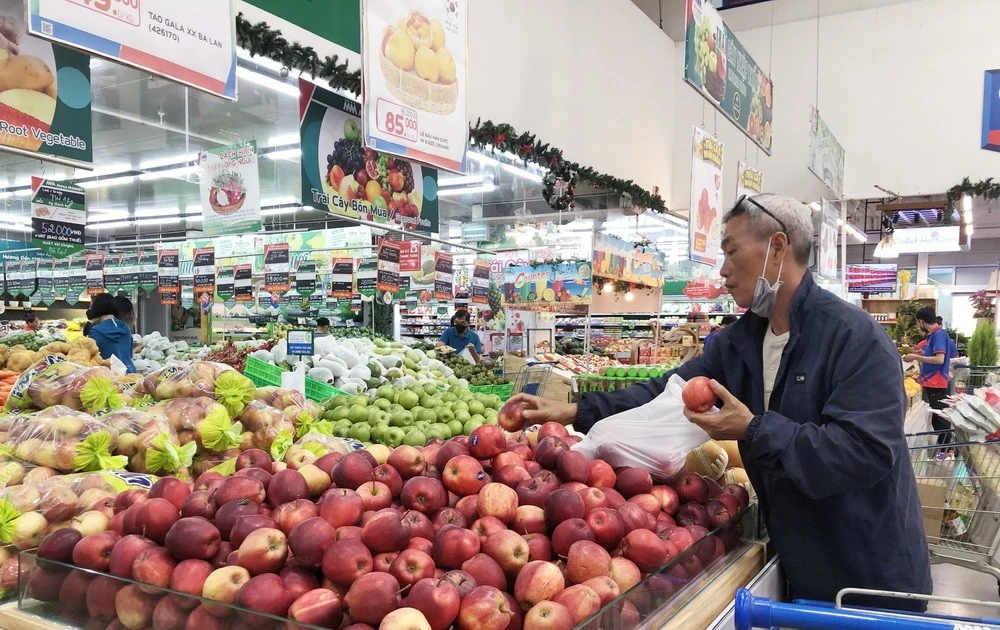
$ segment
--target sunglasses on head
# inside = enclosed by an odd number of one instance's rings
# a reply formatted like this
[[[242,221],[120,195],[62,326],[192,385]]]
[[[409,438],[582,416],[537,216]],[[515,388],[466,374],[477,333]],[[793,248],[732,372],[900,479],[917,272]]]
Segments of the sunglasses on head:
[[[730,211],[730,216],[737,216],[747,212],[746,208],[741,207],[744,201],[748,202],[769,216],[777,222],[786,235],[788,231],[784,223],[774,214],[750,196],[746,195],[742,195],[734,205]]]

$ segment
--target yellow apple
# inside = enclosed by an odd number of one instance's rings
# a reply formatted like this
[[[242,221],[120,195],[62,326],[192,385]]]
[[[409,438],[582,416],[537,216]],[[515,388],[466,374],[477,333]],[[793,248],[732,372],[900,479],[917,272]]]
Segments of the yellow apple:
[[[409,70],[413,67],[414,63],[415,50],[412,42],[405,32],[397,29],[389,38],[386,44],[385,55],[393,65],[403,70]]]
[[[372,444],[365,449],[372,455],[379,464],[385,464],[389,456],[391,451],[388,446],[381,444]]]
[[[448,49],[442,48],[436,52],[440,73],[439,81],[443,84],[451,84],[455,82],[456,78],[456,67],[454,59],[452,55]]]
[[[414,63],[417,73],[420,77],[433,82],[437,82],[440,74],[440,69],[437,56],[428,46],[421,46],[416,52]]]
[[[442,24],[436,18],[430,21],[430,30],[432,41],[432,48],[434,51],[438,51],[444,48],[446,36]]]

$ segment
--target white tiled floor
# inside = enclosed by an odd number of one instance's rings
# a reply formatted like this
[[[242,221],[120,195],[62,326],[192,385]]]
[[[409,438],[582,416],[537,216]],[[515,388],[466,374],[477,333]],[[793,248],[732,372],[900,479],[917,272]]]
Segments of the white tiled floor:
[[[928,612],[942,615],[1000,619],[1000,598],[997,579],[991,575],[951,564],[934,564],[932,568],[934,587],[934,595],[971,599],[982,601],[994,602],[994,605],[981,607],[958,604],[932,602],[929,606]]]

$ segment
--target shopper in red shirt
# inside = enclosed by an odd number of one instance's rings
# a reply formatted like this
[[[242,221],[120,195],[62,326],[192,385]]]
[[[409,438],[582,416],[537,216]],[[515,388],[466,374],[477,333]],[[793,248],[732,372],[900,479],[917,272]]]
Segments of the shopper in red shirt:
[[[916,314],[917,324],[927,335],[922,347],[922,354],[907,354],[902,358],[906,361],[917,361],[920,365],[920,373],[918,381],[923,388],[923,397],[933,410],[940,410],[946,407],[944,400],[948,395],[950,383],[949,376],[950,361],[954,356],[955,347],[942,325],[942,319],[937,316],[933,307],[925,306],[918,310]],[[937,414],[932,414],[932,426],[937,431],[942,431],[938,438],[938,444],[951,442],[951,423]]]

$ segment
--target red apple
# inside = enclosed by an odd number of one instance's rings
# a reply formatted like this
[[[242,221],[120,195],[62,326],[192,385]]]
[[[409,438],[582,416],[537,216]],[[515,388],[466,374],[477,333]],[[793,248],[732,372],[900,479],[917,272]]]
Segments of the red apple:
[[[478,508],[481,516],[494,516],[506,524],[511,522],[515,517],[518,506],[518,496],[515,490],[501,483],[489,483],[480,490]],[[550,498],[556,494],[561,491],[551,493]]]
[[[400,501],[405,508],[416,510],[429,515],[439,509],[446,507],[448,503],[447,491],[440,481],[424,477],[413,477],[405,482],[400,494]]]
[[[680,506],[680,501],[675,489],[667,485],[656,485],[650,490],[650,494],[656,498],[662,511],[672,516],[675,515]]]
[[[247,536],[254,530],[262,528],[274,528],[277,526],[272,518],[259,514],[253,515],[245,515],[237,517],[228,538],[228,540],[234,548],[238,549]]]
[[[132,578],[138,582],[162,589],[169,587],[171,577],[176,567],[177,563],[165,548],[159,547],[149,547],[141,552],[134,560],[132,568]],[[161,594],[157,589],[143,588],[144,591],[155,594]]]
[[[318,504],[318,515],[336,528],[348,525],[359,525],[364,509],[364,502],[354,489],[332,488],[323,494]]]
[[[373,559],[371,552],[359,538],[345,538],[332,543],[323,557],[322,564],[322,570],[325,577],[338,586],[349,586],[356,581],[359,577],[372,571]]]
[[[481,545],[494,533],[505,530],[506,526],[501,520],[494,516],[485,516],[475,521],[470,528],[474,532],[479,536]]]
[[[543,439],[539,439],[534,451],[534,461],[538,462],[542,467],[548,470],[554,470],[557,464],[558,458],[562,453],[569,450],[568,446],[561,437],[549,436]]]
[[[435,455],[434,465],[439,469],[443,471],[448,461],[457,456],[462,455],[469,455],[468,447],[464,444],[454,439],[444,443]]]
[[[206,471],[200,475],[195,481],[193,487],[193,491],[207,491],[214,492],[225,478],[221,473],[214,471]]]
[[[278,616],[285,616],[294,600],[284,587],[280,577],[273,573],[264,573],[250,578],[238,591],[236,601],[237,605],[246,609],[266,614]],[[263,619],[254,617],[254,625],[270,623]]]
[[[575,625],[573,614],[563,604],[548,600],[544,600],[537,603],[528,610],[524,618],[524,626],[533,630],[571,630]]]
[[[513,531],[504,529],[489,536],[481,546],[482,552],[494,560],[507,576],[514,576],[528,563],[529,550],[528,545],[522,536]],[[483,582],[477,580],[481,585]]]
[[[386,484],[376,481],[370,481],[359,486],[357,490],[358,495],[361,496],[366,511],[377,511],[389,507],[392,502],[392,494],[390,489]]]
[[[201,593],[202,597],[226,604],[235,604],[237,600],[237,595],[240,590],[251,578],[249,573],[244,567],[232,565],[216,569],[206,577]],[[202,603],[206,610],[214,616],[225,617],[230,615],[231,609],[209,603]]]
[[[283,566],[288,554],[287,538],[283,532],[275,528],[261,528],[253,531],[248,534],[238,549],[237,562],[255,576],[267,573],[274,573]]]
[[[479,586],[462,599],[457,620],[457,628],[474,628],[478,630],[505,630],[508,626],[513,615],[502,592],[497,588],[489,586]]]
[[[320,508],[308,499],[297,499],[293,501],[279,505],[274,511],[272,515],[278,529],[287,535],[292,531],[292,529],[301,523],[316,517],[320,516]]]
[[[554,528],[564,521],[571,519],[582,519],[585,515],[586,511],[584,502],[580,495],[569,489],[560,488],[553,491],[546,497],[544,507],[546,522],[550,528]]]
[[[659,533],[660,537],[670,541],[678,551],[679,553],[684,551],[690,547],[694,541],[690,532],[684,527],[675,526],[666,528]]]
[[[290,532],[288,536],[288,545],[300,565],[312,568],[319,568],[326,552],[336,539],[336,529],[324,519],[317,516],[296,525]]]
[[[391,508],[379,510],[363,527],[361,537],[362,542],[374,553],[396,552],[404,549],[410,538],[410,529],[399,512]]]
[[[266,496],[263,484],[258,480],[248,476],[233,476],[223,480],[216,490],[213,498],[217,506],[222,506],[227,503],[245,498],[255,503],[260,504],[264,502]],[[272,486],[274,482],[272,478]]]
[[[691,502],[698,503],[703,503],[708,500],[709,488],[705,478],[696,473],[688,472],[683,475],[675,482],[674,487],[679,499],[682,504]]]
[[[270,472],[272,467],[272,460],[269,454],[264,450],[252,448],[241,452],[236,459],[236,470],[239,471],[249,468],[257,468]]]
[[[595,459],[588,462],[589,470],[586,482],[588,486],[599,488],[614,488],[617,478],[612,467],[604,461],[599,459]]]
[[[465,561],[461,566],[461,570],[470,575],[475,581],[478,586],[492,586],[501,590],[507,589],[507,578],[503,570],[495,560],[483,553],[478,553],[471,558]]]
[[[88,615],[96,618],[107,619],[116,617],[115,599],[123,584],[119,579],[107,576],[98,576],[93,579],[87,589],[86,598],[86,604]]]
[[[615,549],[625,535],[625,527],[618,513],[614,510],[607,508],[597,508],[586,515],[585,520],[594,535],[594,541],[606,549]]]
[[[115,600],[116,612],[118,619],[126,628],[139,629],[146,627],[152,620],[154,610],[159,598],[157,594],[144,593],[137,584],[129,584],[122,587],[116,594]]]
[[[154,608],[151,623],[151,627],[161,630],[183,630],[187,620],[189,611],[181,606],[184,599],[171,597],[161,597],[158,601]],[[194,599],[194,604],[198,601]]]
[[[168,500],[163,498],[150,498],[135,507],[135,524],[138,533],[158,543],[162,544],[169,529],[179,518],[178,508]]]
[[[176,560],[193,559],[199,559],[210,560],[218,552],[221,541],[220,531],[209,521],[200,517],[185,517],[177,521],[170,529],[165,538],[165,547]]]
[[[626,501],[629,503],[633,503],[639,506],[655,518],[661,513],[660,503],[653,494],[646,493],[634,495]]]
[[[676,520],[678,524],[683,526],[690,525],[699,525],[703,527],[708,527],[710,523],[709,515],[705,507],[699,503],[691,502],[682,505],[677,514]]]
[[[235,548],[229,541],[224,541],[220,543],[219,550],[213,558],[209,561],[215,569],[220,568],[229,564],[229,556],[235,553]]]
[[[529,534],[523,537],[528,545],[529,553],[529,562],[537,560],[541,560],[548,561],[552,559],[552,551],[551,542],[549,538],[543,534]]]
[[[477,494],[485,484],[486,475],[481,464],[473,457],[469,455],[457,455],[446,462],[441,471],[441,479],[448,490],[462,497]]]
[[[397,498],[403,486],[403,480],[399,472],[394,468],[388,464],[383,464],[376,467],[373,472],[373,479],[384,484],[388,487],[393,498]]]
[[[399,596],[400,586],[396,578],[387,573],[376,572],[363,575],[352,584],[343,600],[346,605],[352,621],[378,625],[385,616],[399,607]]]
[[[517,509],[514,519],[510,524],[511,528],[518,533],[523,535],[533,533],[545,533],[547,529],[544,510],[542,508],[532,505],[521,505]]]
[[[502,429],[495,425],[488,425],[484,424],[474,430],[469,437],[469,451],[472,457],[480,460],[487,459],[491,459],[505,450],[506,450],[506,438]]]
[[[361,526],[343,526],[338,528],[337,529],[337,540],[352,538],[360,539],[362,530]]]
[[[316,588],[298,596],[288,609],[288,617],[293,620],[316,626],[330,628],[336,628],[341,625],[343,617],[343,606],[341,598],[334,591],[324,588]]]
[[[521,482],[529,480],[532,477],[522,463],[517,465],[507,465],[499,469],[494,468],[496,471],[494,476],[496,481],[515,489]]]
[[[745,487],[740,484],[733,483],[723,486],[722,493],[734,496],[738,501],[738,511],[745,509],[749,505],[750,499],[749,493]]]
[[[599,610],[601,606],[600,596],[588,585],[578,584],[568,587],[554,597],[553,601],[557,604],[562,604],[571,613],[574,624],[580,624]]]
[[[584,482],[588,481],[590,469],[588,460],[582,453],[575,451],[566,451],[558,455],[556,467],[556,472],[559,478],[564,482]]]
[[[403,549],[392,561],[389,567],[388,572],[395,577],[402,587],[412,586],[424,578],[432,578],[436,568],[433,560],[429,554],[413,549]]]
[[[169,586],[171,590],[200,597],[203,593],[205,582],[214,570],[211,564],[206,561],[198,559],[188,559],[178,563],[170,577]],[[189,610],[198,604],[198,600],[190,598],[183,598],[177,597],[177,603],[182,609]]]
[[[450,582],[455,587],[459,594],[461,600],[477,587],[474,579],[467,573],[461,570],[452,570],[444,573],[439,577]]]
[[[432,578],[424,578],[413,585],[404,601],[405,605],[421,611],[427,620],[431,630],[447,630],[457,618],[461,602],[461,598],[457,589],[451,581],[445,578],[436,579]]]
[[[607,500],[607,507],[614,509],[618,508],[626,503],[625,499],[616,489],[609,487],[602,487],[601,490]]]
[[[635,563],[641,571],[650,572],[660,567],[667,561],[668,549],[665,541],[661,540],[655,533],[644,529],[637,529],[627,533],[621,544],[621,555]]]
[[[472,522],[478,518],[478,495],[470,495],[459,498],[454,507],[461,512],[468,522]]]
[[[83,536],[79,531],[73,528],[65,528],[48,533],[42,540],[37,549],[36,553],[38,557],[65,563],[71,563],[73,556],[73,549],[79,543]]]
[[[114,510],[116,514],[123,511],[133,505],[145,501],[148,496],[148,490],[140,488],[131,488],[120,493],[115,497]]]
[[[554,563],[542,561],[532,561],[527,564],[517,576],[514,587],[514,596],[524,610],[528,610],[540,601],[550,600],[561,592],[565,587],[565,580],[562,572]]]
[[[427,462],[423,454],[420,450],[412,446],[406,445],[401,445],[392,450],[386,462],[390,466],[397,470],[401,477],[405,480],[422,474],[427,469]]]
[[[410,510],[405,513],[403,517],[404,523],[409,526],[411,538],[422,538],[428,541],[434,537],[435,531],[434,525],[428,517],[421,512]]]
[[[108,569],[112,550],[119,539],[117,535],[109,531],[85,536],[72,548],[72,563],[79,567],[105,573]]]
[[[617,478],[615,488],[627,499],[638,494],[649,493],[653,486],[652,479],[649,472],[642,468],[625,467],[617,472]]]
[[[212,616],[203,604],[193,609],[188,618],[183,630],[228,630],[230,624],[229,619]]]
[[[595,537],[586,522],[581,518],[571,518],[559,524],[552,533],[551,543],[553,552],[557,555],[563,557],[567,556],[570,548],[575,542],[583,540],[594,541]]]
[[[523,415],[524,408],[521,402],[507,401],[501,408],[497,417],[499,426],[505,430],[511,432],[519,431],[523,428],[526,421]]]
[[[585,514],[588,514],[595,509],[603,507],[607,507],[607,497],[600,489],[592,487],[586,487],[577,491],[584,502]]]
[[[581,540],[571,545],[567,558],[567,573],[571,581],[576,584],[580,584],[594,577],[607,576],[610,569],[611,557],[607,550],[595,542],[585,540]]]
[[[194,491],[185,498],[181,507],[181,517],[185,517],[200,516],[209,519],[214,519],[217,510],[217,506],[212,499],[212,493],[209,491]]]
[[[227,540],[230,533],[237,518],[244,515],[256,515],[260,514],[260,505],[244,498],[243,499],[219,505],[214,517],[212,520],[219,530],[222,537]]]
[[[150,499],[157,498],[163,498],[168,500],[175,506],[176,510],[182,509],[183,503],[187,496],[191,494],[191,490],[189,484],[175,477],[163,477],[154,483],[149,490],[148,496]]]
[[[90,584],[95,576],[81,570],[71,570],[63,580],[58,595],[60,612],[73,615],[87,613],[86,594]],[[17,580],[15,580],[12,588],[17,589]]]
[[[305,477],[297,470],[288,469],[275,472],[267,489],[267,498],[272,505],[280,505],[300,499],[308,499],[311,493],[309,485]]]
[[[435,538],[432,553],[436,566],[446,569],[458,569],[467,560],[479,552],[481,547],[478,535],[471,530],[454,527],[447,527],[441,529]]]
[[[506,466],[511,465],[524,468],[524,459],[518,454],[509,450],[505,450],[493,458],[489,467],[491,471],[497,471]]]
[[[618,584],[620,592],[624,593],[630,589],[641,581],[641,574],[640,570],[636,564],[630,560],[624,557],[613,557],[611,563],[611,568],[608,575]]]
[[[534,505],[538,507],[544,507],[548,495],[559,487],[559,481],[553,474],[547,471],[541,471],[530,479],[519,483],[515,489],[517,493],[520,505]]]
[[[316,574],[313,570],[300,566],[286,566],[278,573],[282,580],[282,584],[294,600],[307,592],[320,587],[320,581]]]
[[[538,440],[540,441],[548,437],[553,436],[561,439],[571,436],[565,426],[557,422],[549,421],[541,425],[538,432]]]
[[[123,537],[115,543],[110,554],[108,571],[113,575],[131,580],[133,576],[133,565],[136,559],[143,551],[157,546],[152,540],[135,534],[131,534]]]
[[[639,506],[633,503],[627,503],[617,508],[617,513],[621,519],[626,533],[628,533],[636,529],[646,529],[652,531],[655,527],[655,519],[646,511]]]
[[[615,599],[620,596],[620,589],[616,581],[608,575],[603,575],[586,580],[583,584],[593,589],[600,599],[600,606],[605,606]],[[609,573],[610,571],[610,559],[609,561]]]
[[[332,480],[336,487],[354,490],[364,482],[371,480],[373,471],[377,463],[364,456],[364,451],[356,451],[344,456],[336,466],[331,474]]]
[[[682,401],[687,408],[697,413],[704,413],[711,409],[714,405],[717,397],[711,386],[711,380],[704,376],[695,376],[686,382],[682,390]]]

